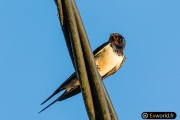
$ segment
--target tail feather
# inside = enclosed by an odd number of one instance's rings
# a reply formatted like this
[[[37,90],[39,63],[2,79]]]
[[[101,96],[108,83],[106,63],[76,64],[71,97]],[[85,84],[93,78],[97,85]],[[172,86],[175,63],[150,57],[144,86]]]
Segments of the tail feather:
[[[69,90],[71,91],[66,91],[59,97],[58,101],[61,101],[69,98],[81,92],[80,87],[81,86],[76,86],[76,88]]]
[[[42,105],[48,101],[50,99],[61,91],[65,89],[66,85],[68,85],[73,79],[77,77],[75,71],[67,80],[58,87],[58,89],[56,89],[56,91],[44,101],[40,104]]]
[[[81,86],[77,86],[76,88],[69,91],[65,91],[62,95],[51,103],[39,112],[40,114],[42,112],[49,107],[55,103],[55,102],[64,100],[69,98],[70,97],[71,97],[81,92],[80,87]],[[52,94],[49,98],[50,100],[51,96],[53,96]],[[47,100],[48,100],[48,99],[47,98]],[[45,102],[46,102],[46,101],[45,100]],[[43,103],[44,103],[44,102],[43,101]]]
[[[58,94],[54,92],[53,94],[40,104],[43,105],[45,103],[55,95]],[[60,91],[59,90],[59,92],[60,92]]]
[[[47,106],[38,113],[40,113],[44,111],[46,109],[52,105],[56,102],[57,102],[59,98],[57,99]]]

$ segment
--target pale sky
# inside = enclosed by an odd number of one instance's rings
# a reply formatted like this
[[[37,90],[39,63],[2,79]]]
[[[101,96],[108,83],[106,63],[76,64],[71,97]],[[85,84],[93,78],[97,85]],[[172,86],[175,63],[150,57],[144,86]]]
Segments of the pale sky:
[[[76,0],[91,46],[93,50],[108,40],[110,34],[116,32],[120,33],[125,37],[126,41],[125,55],[127,59],[122,68],[115,74],[107,78],[104,82],[108,91],[118,116],[119,120],[141,120],[141,113],[145,111],[154,111],[161,112],[168,111],[177,112],[177,120],[180,113],[180,99],[179,95],[180,87],[180,58],[179,54],[180,50],[180,0],[128,0],[82,1]],[[57,14],[56,6],[53,0],[49,1],[37,0],[26,0],[6,1],[0,0],[0,90],[1,99],[0,106],[0,120],[86,120],[88,118],[82,98],[82,95],[80,94],[64,101],[58,102],[40,114],[37,113],[51,102],[57,98],[62,92],[53,98],[43,106],[39,106],[52,92],[74,72],[74,69],[69,56]]]

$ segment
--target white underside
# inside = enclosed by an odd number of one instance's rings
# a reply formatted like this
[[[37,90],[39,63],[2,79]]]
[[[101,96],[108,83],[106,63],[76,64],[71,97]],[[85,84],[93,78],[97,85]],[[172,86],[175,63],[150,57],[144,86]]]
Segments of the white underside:
[[[97,65],[99,69],[98,69],[101,76],[103,76],[115,67],[117,66],[117,70],[118,68],[122,62],[124,57],[124,55],[119,56],[119,55],[115,53],[109,43],[107,46],[102,49],[99,53],[99,55],[98,53],[95,57],[96,66]],[[77,78],[77,77],[70,82],[72,83],[69,83],[66,87],[66,91],[68,91],[73,88],[79,85],[79,80]]]
[[[122,56],[124,55],[120,56],[115,53],[110,45],[110,44],[106,46],[101,53],[97,56],[96,56],[95,60],[96,58],[96,65],[98,66],[100,75],[103,76],[112,69],[116,66],[120,66],[118,65],[121,64],[123,60],[124,56]]]

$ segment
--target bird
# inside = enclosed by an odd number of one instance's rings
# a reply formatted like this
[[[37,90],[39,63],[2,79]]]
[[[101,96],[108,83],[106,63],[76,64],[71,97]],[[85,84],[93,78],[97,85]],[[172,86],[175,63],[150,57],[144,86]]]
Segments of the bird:
[[[124,51],[126,43],[125,39],[121,34],[117,33],[112,33],[109,38],[108,41],[103,44],[93,51],[94,56],[96,65],[97,65],[98,71],[102,79],[104,79],[109,76],[113,74],[119,70],[124,63],[126,59],[125,54],[124,56]],[[59,93],[60,91],[65,90],[65,92],[59,97],[43,109],[38,113],[40,113],[49,107],[53,104],[58,101],[61,101],[71,97],[81,92],[80,88],[80,84],[76,74],[76,72],[74,72],[71,76],[58,87],[53,94],[49,97],[43,102],[40,104],[42,105],[45,103],[55,95]]]

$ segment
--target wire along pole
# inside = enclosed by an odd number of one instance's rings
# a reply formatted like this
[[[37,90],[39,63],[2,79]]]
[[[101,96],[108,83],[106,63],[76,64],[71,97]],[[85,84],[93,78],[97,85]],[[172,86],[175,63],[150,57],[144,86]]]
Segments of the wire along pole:
[[[116,120],[112,118],[117,118],[114,113],[116,112],[111,113],[114,111],[114,110],[109,97],[107,93],[106,89],[104,89],[104,84],[103,84],[100,76],[97,69],[92,52],[83,24],[74,0],[55,0],[57,7],[59,19],[61,24],[65,39],[68,50],[77,75],[79,80],[82,93],[87,112],[90,120]]]

